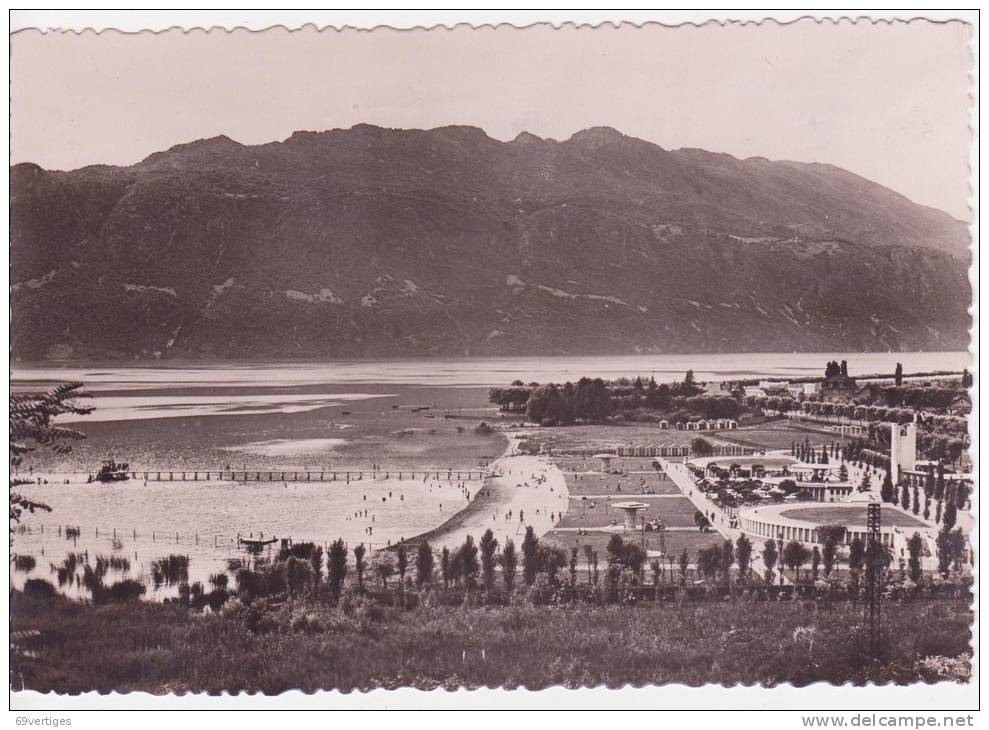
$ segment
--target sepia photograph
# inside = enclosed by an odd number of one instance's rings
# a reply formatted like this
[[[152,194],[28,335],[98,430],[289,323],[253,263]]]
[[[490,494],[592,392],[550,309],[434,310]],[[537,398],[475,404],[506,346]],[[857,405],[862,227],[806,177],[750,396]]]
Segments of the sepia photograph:
[[[10,27],[9,255],[9,688],[11,709],[114,693],[132,698],[281,696],[294,690],[388,704],[376,690],[421,690],[420,706],[485,687],[484,706],[502,709],[550,687],[622,697],[621,688],[756,688],[768,708],[781,687],[808,709],[821,686],[928,691],[977,690],[977,274],[976,121],[977,18],[840,18],[682,23],[655,11],[656,22],[417,24],[316,24],[209,27],[189,13],[153,31],[30,23]]]

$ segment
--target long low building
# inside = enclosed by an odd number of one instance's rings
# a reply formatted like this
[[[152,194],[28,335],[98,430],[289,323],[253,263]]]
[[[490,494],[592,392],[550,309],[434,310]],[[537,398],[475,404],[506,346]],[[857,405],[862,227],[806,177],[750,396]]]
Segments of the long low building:
[[[857,537],[865,543],[867,537],[866,514],[866,502],[854,503],[803,503],[761,506],[742,509],[738,514],[738,529],[750,536],[767,539],[795,540],[811,545],[823,543],[822,526],[840,525],[845,528],[842,544],[848,545]],[[883,509],[881,527],[882,540],[885,545],[896,547],[914,530],[922,530],[926,527],[922,522],[889,506]]]
[[[691,455],[691,447],[687,444],[624,444],[613,447],[618,456],[628,457],[632,456],[643,457],[666,457],[687,456]],[[719,443],[712,443],[712,452],[713,456],[739,456],[752,455],[758,453],[756,449],[737,444]]]

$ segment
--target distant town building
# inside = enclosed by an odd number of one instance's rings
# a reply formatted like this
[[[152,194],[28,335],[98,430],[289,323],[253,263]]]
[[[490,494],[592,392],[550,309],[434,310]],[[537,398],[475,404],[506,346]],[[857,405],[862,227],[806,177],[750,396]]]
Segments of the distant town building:
[[[819,383],[788,383],[786,389],[789,395],[794,398],[798,398],[802,396],[807,397],[813,396],[817,394],[819,389]]]
[[[820,385],[820,393],[823,400],[845,400],[854,397],[858,391],[858,387],[855,379],[846,375],[838,374],[826,378]]]

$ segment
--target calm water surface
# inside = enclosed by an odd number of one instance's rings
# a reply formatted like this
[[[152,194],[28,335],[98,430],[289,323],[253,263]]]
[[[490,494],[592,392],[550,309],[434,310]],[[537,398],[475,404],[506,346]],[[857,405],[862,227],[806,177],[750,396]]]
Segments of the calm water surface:
[[[516,380],[541,382],[643,375],[670,383],[691,368],[699,380],[796,377],[819,375],[828,359],[847,359],[851,375],[891,372],[899,361],[907,372],[963,369],[971,365],[968,353],[752,354],[476,359],[203,365],[22,367],[12,371],[13,390],[36,390],[57,382],[80,380],[93,395],[94,413],[73,423],[88,435],[67,457],[37,454],[30,477],[48,481],[23,488],[25,493],[52,506],[54,512],[27,517],[23,531],[14,536],[14,552],[34,555],[37,565],[32,573],[14,572],[12,582],[18,586],[27,577],[51,578],[50,563],[60,563],[68,552],[126,556],[133,562],[128,577],[149,578],[151,561],[174,552],[191,556],[190,579],[205,581],[210,573],[223,570],[229,557],[237,555],[236,535],[264,535],[328,542],[337,538],[380,546],[433,528],[467,503],[456,481],[399,482],[393,478],[338,484],[132,481],[111,486],[82,484],[105,457],[129,461],[136,468],[368,469],[376,463],[388,468],[468,468],[500,453],[505,443],[474,435],[472,427],[488,408],[486,388]],[[57,531],[66,524],[80,527],[81,535],[71,541]],[[424,405],[430,410],[413,412],[411,407]]]

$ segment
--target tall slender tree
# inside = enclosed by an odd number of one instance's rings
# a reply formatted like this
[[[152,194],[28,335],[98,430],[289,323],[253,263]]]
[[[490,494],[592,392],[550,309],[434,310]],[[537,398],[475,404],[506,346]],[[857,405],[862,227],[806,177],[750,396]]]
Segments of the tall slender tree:
[[[346,545],[342,539],[338,539],[330,545],[328,556],[328,580],[331,592],[335,601],[339,600],[342,587],[348,569]]]
[[[957,482],[954,495],[955,497],[955,502],[957,509],[964,510],[967,504],[970,492],[970,485],[966,482]]]
[[[539,546],[539,541],[536,537],[532,527],[528,526],[522,543],[523,565],[523,577],[526,585],[531,586],[535,582],[535,578],[539,568],[538,560]]]
[[[954,499],[945,499],[945,506],[942,518],[942,524],[945,529],[950,530],[954,527],[957,519],[957,508]]]
[[[887,470],[884,478],[882,484],[880,495],[883,502],[891,503],[895,503],[896,499],[896,491],[892,479],[890,471]]]
[[[911,580],[916,584],[920,583],[922,574],[921,563],[921,554],[923,541],[919,533],[915,532],[912,537],[908,540],[907,545],[909,556],[909,571]]]
[[[358,586],[360,591],[364,592],[364,577],[366,565],[365,560],[366,549],[363,543],[361,543],[354,547],[353,551],[355,560],[355,570],[358,580]]]
[[[460,555],[462,566],[462,572],[466,586],[469,589],[474,587],[479,568],[477,556],[478,556],[478,548],[475,544],[472,536],[467,535],[460,549]]]
[[[398,547],[397,556],[397,568],[400,578],[400,587],[404,592],[405,586],[405,579],[408,568],[408,556],[406,551],[406,547],[404,543],[400,543]]]
[[[433,580],[434,558],[432,549],[428,541],[422,541],[417,548],[416,561],[416,581],[417,587],[421,589],[425,585],[431,585]]]
[[[452,576],[451,571],[451,555],[449,549],[444,546],[441,552],[441,560],[440,564],[441,568],[441,574],[445,591],[447,590]]]
[[[865,543],[857,536],[851,540],[849,547],[849,569],[853,571],[860,571],[863,566],[865,557]]]
[[[751,541],[742,533],[736,541],[735,548],[735,555],[738,566],[740,580],[747,580],[751,562],[752,551],[753,547]]]
[[[771,539],[765,541],[762,553],[762,558],[765,571],[765,581],[770,584],[773,584],[774,569],[778,559],[778,554],[776,542]]]
[[[834,567],[837,550],[836,542],[833,537],[829,536],[825,538],[821,555],[825,578],[829,577]]]
[[[679,557],[678,566],[679,570],[681,587],[685,586],[686,582],[689,563],[689,555],[686,548],[684,548]]]
[[[507,592],[511,593],[514,583],[518,562],[518,556],[514,542],[510,539],[507,539],[501,553],[501,561],[504,585]]]
[[[483,534],[479,543],[481,558],[481,567],[482,581],[485,587],[489,592],[493,589],[495,576],[495,556],[498,546],[498,541],[494,536],[493,531],[489,528]]]
[[[730,539],[726,539],[722,544],[720,566],[725,584],[730,584],[730,574],[731,568],[735,561],[735,556],[734,545]]]

